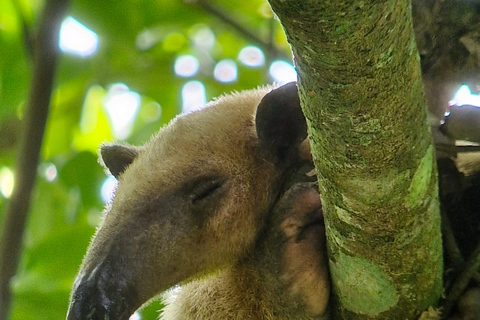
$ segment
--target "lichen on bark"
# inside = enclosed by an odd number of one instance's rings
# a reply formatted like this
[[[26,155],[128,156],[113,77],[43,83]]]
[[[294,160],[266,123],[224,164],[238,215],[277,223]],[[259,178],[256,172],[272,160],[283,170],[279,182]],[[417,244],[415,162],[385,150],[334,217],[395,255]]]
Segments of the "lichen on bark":
[[[313,155],[317,169],[325,218],[334,292],[333,297],[335,319],[414,319],[429,306],[437,302],[441,293],[443,268],[437,182],[434,151],[427,121],[418,53],[415,45],[409,1],[360,1],[268,0],[280,20],[293,50],[298,76],[302,106],[308,123]],[[384,300],[372,303],[378,290],[388,293]],[[365,274],[360,285],[351,274]],[[345,299],[346,294],[362,295],[362,287],[365,296]]]

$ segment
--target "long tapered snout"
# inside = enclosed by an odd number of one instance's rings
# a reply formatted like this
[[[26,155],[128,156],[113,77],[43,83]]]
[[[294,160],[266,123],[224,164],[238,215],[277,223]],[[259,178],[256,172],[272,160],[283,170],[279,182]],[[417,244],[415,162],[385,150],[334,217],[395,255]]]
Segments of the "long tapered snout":
[[[91,244],[80,271],[75,281],[68,313],[67,320],[127,320],[142,304],[168,288],[195,275],[207,273],[220,267],[231,264],[244,254],[253,243],[255,233],[254,220],[246,219],[233,219],[238,226],[232,228],[249,230],[238,239],[231,231],[229,222],[221,226],[211,221],[207,223],[208,215],[192,215],[189,209],[190,205],[180,204],[172,194],[164,199],[154,199],[162,210],[156,210],[144,205],[139,212],[134,213],[130,212],[130,218],[120,224],[117,212],[109,212]],[[246,221],[250,221],[246,227]]]
[[[142,207],[142,215],[131,213],[132,218],[120,223],[116,212],[108,212],[105,220],[91,244],[74,284],[67,316],[67,320],[126,320],[146,301],[156,294],[172,285],[177,280],[175,276],[170,279],[166,276],[175,272],[170,272],[178,261],[166,257],[176,251],[176,246],[183,247],[182,234],[178,232],[174,234],[169,221],[164,221],[161,229],[158,222],[149,221],[145,217],[152,213],[148,208]],[[179,277],[188,276],[188,273],[177,273]],[[160,234],[165,237],[163,242],[158,238]],[[165,241],[167,233],[170,241]]]
[[[151,254],[159,248],[146,248],[142,251],[138,250],[136,254],[131,253],[138,249],[137,244],[131,237],[125,235],[125,240],[115,244],[115,249],[112,244],[106,256],[96,255],[95,247],[97,239],[93,240],[92,250],[88,253],[74,284],[66,320],[127,320],[143,303],[174,284],[178,277],[189,275],[180,268],[178,273],[168,280],[168,276],[173,268],[168,261],[163,265],[151,261],[156,254]],[[151,268],[147,265],[156,265],[158,269]]]
[[[176,259],[166,259],[161,257],[160,253],[170,254],[176,251],[172,246],[154,246],[145,244],[150,230],[144,229],[136,236],[129,234],[117,234],[114,241],[104,242],[102,238],[96,237],[92,244],[74,284],[66,320],[126,320],[145,302],[183,278],[192,274],[187,268],[181,268],[181,262],[175,270]],[[165,260],[163,264],[157,260]]]

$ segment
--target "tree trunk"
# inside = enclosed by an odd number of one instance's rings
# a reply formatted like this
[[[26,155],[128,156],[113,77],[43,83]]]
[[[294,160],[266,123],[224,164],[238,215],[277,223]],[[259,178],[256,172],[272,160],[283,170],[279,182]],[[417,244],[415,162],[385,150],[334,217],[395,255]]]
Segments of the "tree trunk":
[[[300,96],[309,127],[309,133],[319,180],[326,225],[331,275],[333,283],[332,303],[334,319],[414,319],[430,305],[436,305],[441,295],[443,266],[435,154],[429,129],[421,78],[420,65],[411,22],[410,1],[384,1],[366,0],[360,1],[268,0],[282,23],[292,48],[298,73]]]

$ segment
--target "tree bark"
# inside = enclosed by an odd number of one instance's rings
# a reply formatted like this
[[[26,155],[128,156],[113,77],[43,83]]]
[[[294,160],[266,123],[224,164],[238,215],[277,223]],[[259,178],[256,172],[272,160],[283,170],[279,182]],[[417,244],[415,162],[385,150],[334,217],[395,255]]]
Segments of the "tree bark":
[[[29,98],[24,121],[24,130],[20,147],[15,177],[15,184],[12,196],[7,206],[3,223],[0,244],[0,320],[8,319],[11,303],[11,282],[17,270],[21,255],[23,236],[27,220],[30,202],[37,175],[37,166],[39,159],[41,146],[49,110],[50,101],[59,52],[58,43],[60,25],[66,14],[68,0],[48,0],[46,2],[35,43],[33,55],[34,65]]]
[[[443,261],[435,154],[429,129],[421,78],[420,64],[412,27],[409,1],[348,0],[344,1],[284,0],[268,0],[282,23],[293,51],[298,75],[300,97],[309,128],[309,134],[320,186],[327,233],[330,268],[333,285],[332,303],[334,319],[414,319],[429,306],[438,304],[442,288]]]

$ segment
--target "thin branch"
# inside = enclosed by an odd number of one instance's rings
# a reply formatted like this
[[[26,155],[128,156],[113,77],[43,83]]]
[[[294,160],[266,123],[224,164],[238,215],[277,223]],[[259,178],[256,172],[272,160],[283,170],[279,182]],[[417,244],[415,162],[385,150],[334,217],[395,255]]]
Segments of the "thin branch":
[[[0,319],[7,319],[9,313],[11,296],[10,283],[16,272],[22,248],[22,240],[28,214],[32,190],[35,183],[40,150],[44,134],[57,62],[59,29],[66,12],[68,0],[48,0],[45,6],[35,44],[34,57],[34,66],[29,98],[25,118],[25,125],[20,147],[18,165],[15,178],[15,187],[11,198],[8,204],[4,219],[0,245]]]
[[[480,146],[478,145],[453,145],[441,143],[436,143],[435,146],[438,151],[442,151],[450,154],[455,157],[457,153],[470,153],[479,152],[480,150]]]
[[[457,274],[460,270],[464,270],[466,263],[457,245],[449,219],[444,209],[441,210],[442,218],[442,232],[445,251],[450,261],[450,266]],[[477,286],[480,286],[480,273],[477,269],[472,275],[472,280],[476,282]]]
[[[263,48],[265,52],[270,52],[272,57],[283,58],[281,59],[291,60],[286,54],[279,50],[273,45],[268,41],[258,36],[258,33],[251,30],[247,28],[239,22],[225,12],[220,9],[207,0],[183,0],[187,3],[196,5],[202,9],[206,12],[215,16],[226,24],[230,26],[246,38]]]
[[[464,270],[460,273],[452,287],[447,297],[443,303],[444,307],[444,313],[447,317],[451,312],[456,302],[467,287],[472,279],[478,271],[480,267],[480,243],[472,254],[469,260],[466,264]]]
[[[444,208],[441,209],[442,223],[442,232],[444,245],[446,253],[450,261],[450,265],[454,270],[458,270],[465,265],[465,261],[457,245],[448,216],[447,215]]]
[[[272,17],[269,22],[269,28],[267,44],[266,57],[266,63],[267,65],[271,65],[275,57],[275,49],[276,51],[275,42],[275,32],[276,26],[275,19],[276,18]],[[272,77],[271,76],[269,70],[265,70],[265,74],[267,79]]]

